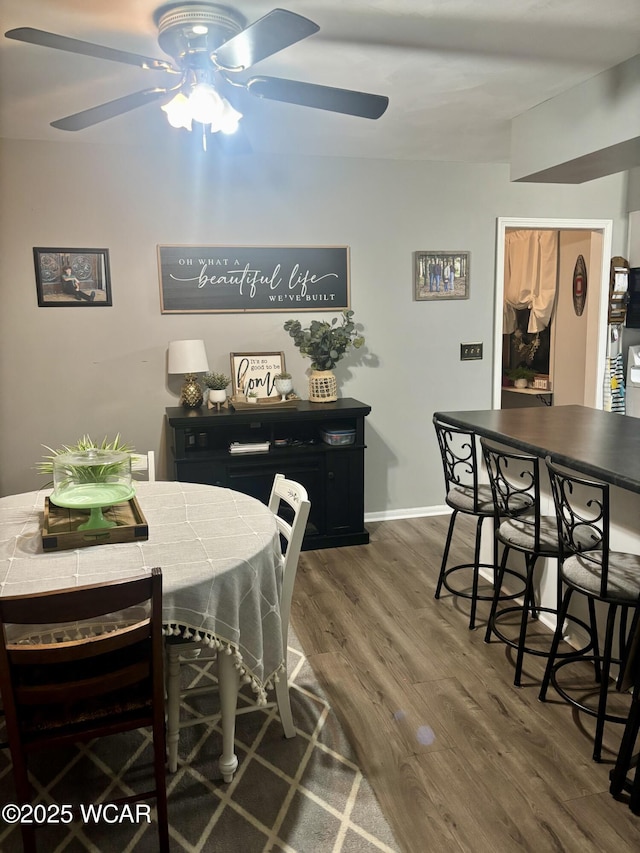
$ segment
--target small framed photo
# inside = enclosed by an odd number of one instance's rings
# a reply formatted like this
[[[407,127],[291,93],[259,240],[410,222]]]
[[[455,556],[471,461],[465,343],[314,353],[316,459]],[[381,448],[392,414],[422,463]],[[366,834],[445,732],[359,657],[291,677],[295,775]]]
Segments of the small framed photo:
[[[469,277],[470,253],[466,252],[449,250],[443,251],[415,251],[414,281],[414,297],[416,301],[433,300],[467,299],[469,295]]]
[[[285,371],[285,361],[283,352],[232,352],[230,356],[231,364],[232,388],[233,395],[255,393],[259,398],[280,397],[280,395],[275,387],[275,377]]]
[[[37,247],[33,249],[38,303],[39,307],[57,307],[82,306],[103,307],[112,305],[108,249],[66,249]]]

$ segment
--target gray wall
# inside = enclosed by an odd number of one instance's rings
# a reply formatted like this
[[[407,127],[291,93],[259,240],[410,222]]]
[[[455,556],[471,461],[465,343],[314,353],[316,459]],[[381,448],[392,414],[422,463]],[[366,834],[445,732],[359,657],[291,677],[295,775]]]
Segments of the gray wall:
[[[363,354],[337,365],[340,393],[369,403],[374,408],[367,424],[366,512],[393,512],[442,504],[442,477],[431,425],[433,411],[487,408],[491,406],[496,220],[498,216],[614,219],[614,253],[624,255],[627,247],[626,174],[615,175],[577,187],[510,184],[508,166],[311,158],[240,158],[222,163],[182,158],[178,152],[83,144],[74,141],[61,143],[1,142],[0,306],[0,494],[22,491],[44,484],[32,468],[43,454],[42,444],[57,446],[89,432],[95,439],[120,432],[138,448],[164,452],[163,419],[165,406],[177,405],[180,379],[166,375],[166,344],[171,339],[204,338],[212,370],[227,370],[231,350],[282,350],[298,391],[306,397],[306,362],[281,327],[288,317],[312,318],[310,314],[204,315],[164,315],[160,314],[156,244],[350,245],[352,306],[368,340]],[[37,308],[32,252],[34,246],[69,248],[107,247],[110,252],[113,299],[112,308]],[[413,251],[437,249],[470,251],[470,300],[417,303],[412,299]],[[485,360],[459,363],[460,342],[484,342]]]

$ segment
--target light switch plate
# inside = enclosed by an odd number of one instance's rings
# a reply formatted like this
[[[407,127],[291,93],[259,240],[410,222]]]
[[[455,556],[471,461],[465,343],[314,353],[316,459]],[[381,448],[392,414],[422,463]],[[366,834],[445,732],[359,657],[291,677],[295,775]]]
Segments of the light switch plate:
[[[481,360],[483,357],[483,343],[460,343],[460,361],[475,360]]]

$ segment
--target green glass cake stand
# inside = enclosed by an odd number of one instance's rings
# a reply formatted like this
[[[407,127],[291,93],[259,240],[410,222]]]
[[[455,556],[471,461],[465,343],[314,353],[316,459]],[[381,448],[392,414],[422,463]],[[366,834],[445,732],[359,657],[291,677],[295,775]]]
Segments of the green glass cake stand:
[[[51,499],[56,505],[66,508],[91,510],[87,521],[78,526],[78,530],[105,529],[115,527],[117,523],[104,517],[103,510],[115,504],[126,502],[135,495],[135,489],[129,485],[121,483],[88,483],[84,484],[74,484],[59,492],[55,492],[51,495]]]

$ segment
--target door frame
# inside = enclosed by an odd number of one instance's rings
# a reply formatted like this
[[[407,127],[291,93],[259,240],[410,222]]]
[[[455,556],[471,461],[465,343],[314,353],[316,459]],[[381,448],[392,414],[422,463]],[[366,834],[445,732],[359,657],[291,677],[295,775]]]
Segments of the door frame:
[[[502,343],[504,280],[504,260],[507,229],[550,230],[583,230],[600,232],[602,236],[602,267],[600,273],[601,286],[597,291],[591,290],[589,294],[596,294],[596,302],[589,307],[598,313],[598,335],[596,351],[593,355],[592,368],[592,375],[602,378],[591,391],[589,406],[599,409],[603,409],[603,373],[606,355],[607,339],[609,276],[612,248],[613,220],[557,219],[506,217],[497,217],[497,230],[494,331],[492,409],[501,409],[502,369]]]

